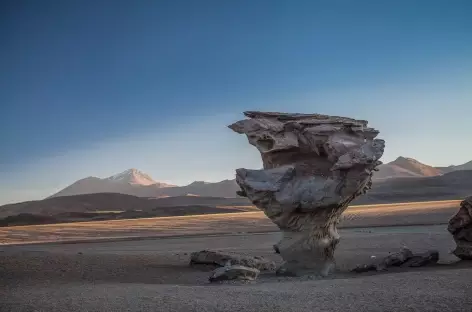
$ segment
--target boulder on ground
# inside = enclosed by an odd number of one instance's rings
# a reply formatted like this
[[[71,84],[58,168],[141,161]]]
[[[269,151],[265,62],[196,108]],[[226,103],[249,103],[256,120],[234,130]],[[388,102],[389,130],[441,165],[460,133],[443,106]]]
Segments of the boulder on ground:
[[[351,270],[351,272],[362,273],[372,271],[380,271],[387,270],[388,267],[396,266],[409,267],[419,267],[438,263],[439,257],[439,252],[435,250],[430,250],[426,252],[417,254],[413,254],[408,248],[402,248],[401,252],[394,253],[384,258],[379,262],[375,262],[368,264],[360,265]]]
[[[429,250],[429,251],[419,254],[414,254],[409,260],[405,262],[402,266],[407,267],[419,267],[432,264],[436,264],[438,262],[439,258],[439,252],[435,250]]]
[[[200,251],[191,253],[190,264],[201,264],[214,265],[224,267],[229,263],[231,265],[238,265],[265,271],[274,271],[276,267],[275,263],[262,257],[253,256],[217,251],[204,250]]]
[[[408,260],[413,257],[413,254],[411,250],[407,248],[402,248],[400,252],[398,252],[391,254],[383,259],[382,263],[379,265],[386,268],[394,266],[399,266],[401,265]]]
[[[258,269],[244,266],[240,265],[229,265],[228,265],[214,270],[209,278],[209,282],[215,282],[227,280],[255,280],[258,276],[260,272]]]
[[[472,260],[472,196],[469,196],[461,202],[459,211],[450,219],[448,226],[448,230],[453,236],[457,246],[453,253],[458,257],[464,260]]]

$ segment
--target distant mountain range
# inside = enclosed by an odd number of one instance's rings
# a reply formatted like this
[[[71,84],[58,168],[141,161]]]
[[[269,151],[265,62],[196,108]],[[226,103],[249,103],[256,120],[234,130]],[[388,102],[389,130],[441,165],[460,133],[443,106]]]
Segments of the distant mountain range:
[[[185,186],[178,186],[154,181],[151,176],[136,169],[129,169],[125,171],[107,178],[88,177],[77,181],[55,194],[48,198],[64,196],[68,196],[99,193],[117,193],[130,195],[140,197],[154,197],[158,198],[163,197],[186,196],[227,197],[233,198],[236,197],[236,193],[239,189],[234,180],[226,180],[214,183],[201,181],[197,181]]]
[[[118,193],[141,197],[155,197],[194,196],[235,198],[239,188],[234,180],[226,180],[214,183],[201,181],[197,181],[185,186],[177,186],[156,181],[149,175],[136,169],[129,169],[125,171],[107,178],[90,177],[79,180],[50,197],[70,196],[75,195],[99,193]],[[435,167],[424,164],[414,159],[405,157],[398,157],[397,159],[389,163],[379,166],[379,171],[374,174],[373,179],[375,184],[392,179],[405,178],[419,178],[440,176],[446,173],[462,170],[472,170],[472,161],[462,165],[445,167]]]
[[[234,179],[213,183],[197,181],[185,186],[177,186],[155,181],[147,174],[135,169],[129,169],[121,173],[105,178],[90,177],[79,180],[46,199],[0,206],[0,226],[102,220],[213,213],[245,211],[255,210],[248,199],[235,196],[239,188]],[[460,199],[472,193],[472,161],[462,165],[445,167],[434,167],[421,163],[413,158],[399,157],[392,162],[379,166],[379,171],[375,173],[373,187],[367,194],[356,199],[352,204],[372,204],[417,201],[426,201]]]

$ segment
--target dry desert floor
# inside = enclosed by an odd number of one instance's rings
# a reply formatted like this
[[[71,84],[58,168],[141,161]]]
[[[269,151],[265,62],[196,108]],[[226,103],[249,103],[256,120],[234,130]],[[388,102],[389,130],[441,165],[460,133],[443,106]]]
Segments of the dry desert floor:
[[[190,252],[206,249],[226,250],[267,257],[279,263],[281,259],[272,251],[272,245],[279,240],[279,234],[274,226],[259,213],[242,213],[222,215],[179,217],[3,228],[0,237],[3,244],[0,248],[0,311],[262,311],[472,311],[472,264],[460,262],[449,251],[455,247],[451,236],[446,230],[447,219],[458,209],[459,201],[350,207],[340,231],[342,238],[336,253],[338,270],[329,278],[319,279],[311,277],[281,278],[272,273],[263,273],[256,282],[242,283],[208,284],[208,268],[189,267],[188,262]],[[434,266],[419,268],[397,268],[381,273],[354,274],[349,271],[358,264],[368,262],[372,256],[381,257],[397,250],[405,245],[415,252],[437,249],[440,253],[440,262]],[[88,243],[93,238],[102,239]],[[58,243],[53,241],[64,241],[69,243]]]

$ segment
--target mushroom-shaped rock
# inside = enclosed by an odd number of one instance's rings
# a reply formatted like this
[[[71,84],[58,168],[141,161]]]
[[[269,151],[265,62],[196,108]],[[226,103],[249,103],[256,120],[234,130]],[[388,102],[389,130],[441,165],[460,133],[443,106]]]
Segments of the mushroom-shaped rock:
[[[448,230],[453,236],[457,246],[453,253],[458,257],[464,260],[472,260],[472,196],[469,196],[461,202],[459,211],[449,220]]]
[[[263,163],[263,170],[236,169],[236,181],[242,190],[237,193],[247,197],[273,221],[283,231],[283,237],[276,247],[285,262],[280,271],[296,274],[307,272],[327,275],[334,266],[334,250],[339,240],[336,226],[339,222],[342,213],[353,199],[370,189],[373,171],[381,164],[380,159],[384,150],[384,140],[374,139],[379,134],[377,130],[367,127],[367,121],[343,117],[314,114],[295,114],[251,111],[244,113],[247,118],[228,126],[235,132],[246,135],[250,144],[254,145],[260,152]]]

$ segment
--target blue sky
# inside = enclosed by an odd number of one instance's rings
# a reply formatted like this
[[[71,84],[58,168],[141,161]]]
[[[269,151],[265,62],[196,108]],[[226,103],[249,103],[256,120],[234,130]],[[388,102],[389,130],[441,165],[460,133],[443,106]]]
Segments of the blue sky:
[[[460,164],[472,159],[470,116],[472,107],[472,1],[442,1],[349,1],[220,1],[118,1],[0,1],[0,144],[0,203],[42,198],[81,178],[92,175],[103,177],[134,167],[149,173],[157,180],[181,184],[197,180],[216,181],[233,177],[234,169],[240,167],[257,168],[261,164],[256,150],[247,144],[246,139],[227,129],[226,125],[240,118],[243,110],[261,110],[326,113],[368,119],[386,141],[385,161],[390,161],[400,155],[411,157],[432,165]]]

